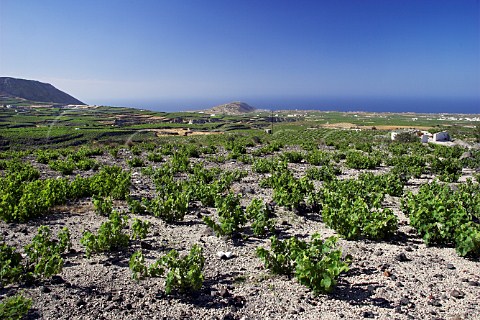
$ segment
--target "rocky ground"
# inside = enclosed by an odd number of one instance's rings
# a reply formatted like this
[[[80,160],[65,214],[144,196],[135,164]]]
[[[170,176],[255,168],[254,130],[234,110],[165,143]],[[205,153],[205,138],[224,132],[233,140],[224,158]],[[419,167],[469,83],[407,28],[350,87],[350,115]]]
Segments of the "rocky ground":
[[[331,294],[316,296],[294,279],[269,273],[255,254],[256,246],[269,247],[269,239],[250,236],[247,240],[219,238],[202,222],[202,215],[212,215],[215,209],[193,205],[184,222],[169,224],[150,216],[139,217],[153,223],[148,237],[142,241],[132,241],[125,251],[95,255],[88,259],[79,241],[84,230],[96,231],[106,218],[94,214],[90,198],[57,208],[53,214],[24,224],[7,224],[0,221],[0,234],[8,244],[21,247],[32,239],[40,225],[48,225],[55,234],[66,225],[71,231],[73,248],[65,258],[65,265],[62,272],[51,279],[28,285],[12,285],[0,290],[2,298],[20,291],[34,302],[27,319],[341,319],[373,318],[378,319],[480,319],[480,262],[459,257],[454,248],[427,247],[408,224],[408,220],[400,210],[400,198],[387,197],[385,204],[393,209],[400,219],[399,233],[387,241],[375,242],[366,240],[348,241],[340,239],[338,243],[344,252],[354,256],[350,270],[341,276],[337,286]],[[165,278],[149,278],[136,282],[127,264],[132,253],[141,248],[148,262],[152,262],[173,248],[185,254],[195,243],[203,247],[205,257],[204,284],[201,290],[190,295],[165,295]],[[310,237],[315,231],[326,237],[336,233],[324,225],[319,215],[300,216],[280,207],[275,207],[277,232],[283,236]],[[244,195],[242,204],[248,204],[255,196],[271,201],[271,190],[259,188],[258,182],[262,175],[251,172],[250,166],[232,161],[220,164],[221,168],[248,170],[249,175],[233,185],[232,189]],[[142,176],[139,169],[134,169],[132,193],[140,196],[151,192],[153,187],[146,177]],[[413,190],[433,177],[427,176],[409,183],[407,188]],[[44,177],[58,175],[46,166],[39,165]],[[306,164],[290,165],[299,175],[305,170]],[[359,172],[344,169],[342,177],[355,176]],[[126,210],[125,202],[119,200],[114,206],[119,210]],[[233,253],[230,258],[218,258],[218,251]],[[108,156],[96,157],[100,162],[109,163],[113,160]],[[131,156],[125,151],[120,155],[125,159]],[[471,174],[465,170],[463,180]]]

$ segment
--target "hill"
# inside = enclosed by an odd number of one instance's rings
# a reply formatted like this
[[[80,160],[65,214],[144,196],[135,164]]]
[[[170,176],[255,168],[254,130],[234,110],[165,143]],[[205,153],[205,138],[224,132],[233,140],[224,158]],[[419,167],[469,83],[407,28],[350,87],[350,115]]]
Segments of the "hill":
[[[4,101],[13,100],[26,100],[39,103],[65,104],[84,105],[85,104],[66,93],[56,88],[52,85],[48,83],[43,83],[38,81],[21,79],[6,77],[0,77],[0,95]]]
[[[242,102],[232,102],[220,105],[219,105],[206,110],[207,113],[216,114],[238,115],[255,111],[256,109],[257,108],[251,106],[246,103]]]

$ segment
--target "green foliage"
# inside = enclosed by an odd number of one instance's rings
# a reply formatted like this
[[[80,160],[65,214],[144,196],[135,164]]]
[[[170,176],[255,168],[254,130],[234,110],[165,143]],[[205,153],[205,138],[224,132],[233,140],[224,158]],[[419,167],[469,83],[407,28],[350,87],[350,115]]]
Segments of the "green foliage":
[[[76,168],[75,162],[70,158],[68,158],[64,160],[57,160],[49,162],[49,167],[53,170],[57,171],[63,174],[64,175],[71,175],[74,171]]]
[[[155,216],[169,223],[181,221],[183,220],[188,211],[189,197],[187,193],[181,192],[179,193],[170,193],[164,196],[158,196],[151,200],[146,201],[147,212],[149,212]]]
[[[18,180],[12,180],[8,179],[0,179],[1,192],[0,195],[0,216],[4,221],[11,222],[15,221],[24,222],[36,217],[48,213],[49,209],[56,205],[64,203],[67,197],[68,183],[65,179],[53,179],[39,180],[23,183]]]
[[[102,223],[96,235],[88,231],[85,231],[80,241],[80,242],[86,249],[86,256],[89,257],[94,253],[113,251],[117,249],[123,248],[128,245],[129,238],[128,234],[124,233],[123,231],[127,224],[128,217],[117,212],[113,211],[110,216],[108,221]]]
[[[203,219],[206,224],[214,230],[217,235],[221,235],[232,236],[236,232],[246,223],[247,219],[245,215],[244,211],[240,205],[240,198],[232,193],[228,193],[225,197],[217,197],[215,205],[217,210],[218,218],[219,223],[215,223],[210,217],[204,217]]]
[[[265,179],[260,182],[260,185],[264,187],[267,186],[273,188],[273,200],[281,206],[284,206],[288,208],[299,208],[304,201],[308,199],[312,199],[316,202],[314,195],[314,187],[311,181],[306,176],[299,179],[295,178],[290,170],[275,171],[270,178]],[[311,205],[315,205],[315,203],[310,203]]]
[[[410,132],[400,132],[395,136],[394,141],[402,143],[414,143],[419,141],[419,137],[414,133]]]
[[[158,163],[163,161],[163,158],[161,153],[151,152],[147,154],[147,157],[148,161],[154,162]]]
[[[172,156],[170,160],[170,164],[171,172],[173,173],[184,172],[188,172],[190,168],[190,160],[188,155],[184,152],[175,152]]]
[[[147,237],[149,226],[150,228],[150,222],[146,220],[144,221],[141,220],[137,218],[134,218],[132,225],[132,239],[144,239]]]
[[[385,239],[392,235],[397,229],[397,218],[391,209],[382,209],[381,206],[384,196],[384,192],[389,192],[395,195],[400,195],[403,189],[403,185],[399,179],[392,175],[383,175],[375,176],[370,173],[359,176],[360,179],[334,180],[326,184],[321,192],[321,199],[323,207],[322,216],[325,223],[347,239],[357,239],[361,237],[377,240]]]
[[[32,300],[24,297],[20,294],[10,297],[4,298],[0,303],[0,319],[19,320],[26,316],[32,305]]]
[[[130,180],[131,176],[130,172],[124,171],[121,167],[117,166],[103,166],[99,172],[90,178],[87,178],[90,183],[90,194],[93,195],[104,196],[102,197],[110,196],[114,199],[119,200],[124,200],[129,193],[129,189],[131,182]]]
[[[381,158],[375,156],[365,155],[363,152],[359,151],[349,151],[346,156],[346,166],[353,169],[374,169],[380,165],[381,163]]]
[[[88,159],[82,159],[76,162],[76,165],[77,169],[81,170],[81,171],[96,170],[100,167],[99,166],[98,162],[93,159],[86,158]]]
[[[287,169],[287,163],[278,159],[274,158],[272,159],[264,158],[255,159],[252,165],[252,169],[254,172],[261,173],[272,173],[279,170],[283,170]]]
[[[2,288],[7,284],[12,283],[16,281],[21,277],[23,273],[22,258],[20,254],[16,250],[14,247],[11,247],[4,243],[0,243],[0,288]]]
[[[137,200],[130,197],[127,197],[127,202],[130,213],[135,214],[142,215],[147,213],[146,211],[146,207],[142,202],[142,201]]]
[[[387,159],[387,164],[393,166],[392,173],[399,175],[403,175],[407,178],[412,177],[416,178],[420,178],[422,174],[426,173],[427,170],[425,157],[420,155],[415,154],[413,155],[400,155]]]
[[[95,212],[100,215],[104,216],[108,216],[112,213],[113,209],[113,202],[111,198],[107,197],[103,198],[103,197],[94,196],[92,199]]]
[[[249,220],[252,220],[252,229],[254,234],[258,236],[262,236],[274,231],[274,222],[271,218],[273,214],[271,208],[264,203],[261,199],[253,199],[246,209],[246,215]]]
[[[318,166],[319,165],[326,166],[324,165],[329,165],[331,160],[331,154],[325,151],[318,150],[308,151],[306,158],[307,162],[312,165]]]
[[[46,226],[40,226],[38,229],[38,234],[33,238],[32,242],[25,247],[25,252],[27,256],[27,260],[26,269],[33,272],[33,275],[47,278],[52,276],[61,272],[63,265],[63,259],[60,255],[71,248],[69,229],[65,227],[61,230],[58,236],[58,241],[51,240],[51,230]]]
[[[35,155],[36,153],[36,160],[37,162],[42,164],[46,164],[54,160],[56,160],[60,157],[60,153],[56,152],[57,151],[45,150],[36,150]]]
[[[20,182],[37,180],[40,176],[40,171],[27,162],[22,162],[15,159],[8,161],[4,164],[6,172],[6,179],[12,181],[16,181]]]
[[[145,164],[141,157],[134,157],[131,159],[129,159],[126,161],[129,167],[133,168],[136,167],[143,167]]]
[[[167,254],[148,267],[146,266],[144,257],[140,250],[136,252],[131,256],[129,263],[130,270],[132,271],[132,276],[136,281],[147,277],[155,277],[162,276],[166,273],[166,281],[165,290],[167,294],[171,294],[173,290],[177,290],[182,293],[188,293],[199,290],[203,283],[204,277],[202,272],[205,260],[202,248],[197,245],[194,245],[187,256],[180,258],[178,252],[173,249]]]
[[[299,152],[293,151],[289,151],[291,152],[284,152],[281,157],[290,163],[300,163],[305,157],[305,155]]]
[[[475,126],[474,133],[475,141],[478,143],[480,143],[480,124],[478,124]]]
[[[478,224],[480,204],[480,187],[469,180],[466,185],[457,191],[453,191],[446,185],[439,184],[436,180],[434,182],[422,185],[416,195],[410,192],[402,199],[402,208],[410,219],[410,223],[424,240],[427,245],[436,244],[443,244],[445,245],[454,244],[460,256],[478,256],[480,253],[480,225]]]
[[[444,159],[437,158],[432,156],[430,163],[432,173],[437,174],[440,181],[449,182],[456,182],[460,177],[462,173],[462,166],[459,160],[450,158]]]
[[[313,234],[310,243],[307,243],[294,237],[289,238],[283,241],[279,240],[275,237],[271,237],[271,251],[267,250],[261,247],[257,248],[257,254],[264,263],[265,267],[269,269],[274,273],[279,274],[294,275],[300,283],[310,288],[316,295],[332,291],[340,274],[349,270],[349,261],[342,258],[342,251],[336,247],[336,237],[329,237],[323,241],[319,234]]]
[[[144,278],[149,275],[147,266],[145,264],[145,259],[141,251],[136,251],[131,257],[129,260],[129,267],[132,272],[132,278],[138,281]]]
[[[341,170],[337,167],[336,166],[327,164],[328,165],[323,165],[320,167],[311,167],[306,170],[306,177],[311,180],[327,181],[331,181],[335,179],[337,175],[341,174]]]
[[[182,293],[186,293],[199,290],[203,284],[204,277],[202,272],[205,260],[202,248],[197,245],[194,245],[187,256],[180,258],[178,252],[175,250],[171,250],[167,255],[162,258],[162,261],[168,271],[166,277],[166,283],[165,290],[167,294],[171,294],[172,290],[177,290]]]

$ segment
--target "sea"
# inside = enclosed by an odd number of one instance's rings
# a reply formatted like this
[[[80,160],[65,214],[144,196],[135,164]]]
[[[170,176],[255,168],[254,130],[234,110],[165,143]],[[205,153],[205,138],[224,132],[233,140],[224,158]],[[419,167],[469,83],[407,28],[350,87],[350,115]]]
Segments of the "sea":
[[[480,97],[476,98],[369,98],[362,97],[356,98],[251,98],[235,98],[207,99],[150,100],[137,100],[136,99],[109,101],[102,105],[130,107],[155,111],[170,112],[205,110],[215,106],[233,101],[242,101],[258,109],[273,110],[308,110],[329,111],[352,112],[380,112],[403,113],[409,112],[422,113],[430,113],[473,114],[480,114]]]

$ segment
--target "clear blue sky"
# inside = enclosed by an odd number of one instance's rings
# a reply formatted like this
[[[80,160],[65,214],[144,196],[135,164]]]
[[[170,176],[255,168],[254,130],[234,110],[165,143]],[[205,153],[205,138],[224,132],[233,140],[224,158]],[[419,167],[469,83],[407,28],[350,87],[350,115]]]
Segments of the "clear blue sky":
[[[480,2],[476,0],[333,0],[326,1],[206,0],[131,0],[74,1],[58,0],[0,0],[0,75],[30,79],[48,82],[90,104],[125,104],[137,101],[157,101],[176,107],[187,106],[200,107],[204,104],[241,99],[248,102],[289,101],[293,105],[297,99],[347,98],[364,97],[383,98],[387,97],[452,99],[480,97]]]

